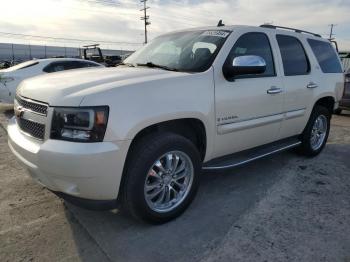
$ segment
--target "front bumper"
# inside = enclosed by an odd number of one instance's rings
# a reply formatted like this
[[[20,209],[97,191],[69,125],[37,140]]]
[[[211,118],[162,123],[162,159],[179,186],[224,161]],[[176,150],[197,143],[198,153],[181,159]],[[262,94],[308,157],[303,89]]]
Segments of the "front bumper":
[[[15,118],[10,120],[8,127],[8,143],[11,150],[14,154],[27,169],[34,180],[51,190],[77,197],[94,200],[111,200],[117,198],[125,160],[130,141],[91,143],[80,143],[55,140],[38,141],[22,133],[17,126]]]

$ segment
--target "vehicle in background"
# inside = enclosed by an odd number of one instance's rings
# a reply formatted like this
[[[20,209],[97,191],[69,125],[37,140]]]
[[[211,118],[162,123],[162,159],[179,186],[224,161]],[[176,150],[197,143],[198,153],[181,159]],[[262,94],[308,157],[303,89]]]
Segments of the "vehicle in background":
[[[132,54],[134,54],[132,52],[130,53],[128,53],[121,55],[122,61],[123,61],[127,58]]]
[[[82,51],[81,58],[87,60],[94,61],[102,64],[106,66],[107,67],[113,67],[118,65],[123,62],[123,58],[119,55],[103,55],[102,51],[98,44],[94,44],[92,45],[87,45],[82,47],[84,47]]]
[[[85,60],[89,60],[92,61],[105,65],[105,60],[103,56],[101,48],[100,49],[99,44],[92,44],[94,45],[89,45],[83,46],[82,52],[81,54],[81,58]]]
[[[343,96],[339,103],[339,108],[335,110],[336,115],[337,114],[341,114],[342,110],[350,110],[350,69],[348,69],[345,75],[345,86]]]
[[[339,55],[343,66],[344,72],[348,72],[349,69],[350,71],[350,51],[347,52],[345,51],[341,52],[339,52]]]
[[[12,63],[9,61],[1,61],[0,64],[0,69],[6,69],[12,66]]]
[[[41,74],[50,73],[73,69],[95,67],[103,67],[103,65],[97,63],[92,61],[88,61],[80,59],[68,58],[53,58],[49,59],[44,59],[32,60],[18,64],[18,65],[10,67],[6,69],[0,70],[0,102],[13,104],[17,86],[25,79],[36,76]]]
[[[119,65],[123,60],[121,56],[117,55],[107,55],[103,58],[105,58],[105,62],[107,67],[113,67]]]

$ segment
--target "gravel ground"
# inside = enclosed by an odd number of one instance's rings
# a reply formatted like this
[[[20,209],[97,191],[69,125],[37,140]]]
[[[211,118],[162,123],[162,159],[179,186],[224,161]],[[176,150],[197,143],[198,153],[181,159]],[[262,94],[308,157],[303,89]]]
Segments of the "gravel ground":
[[[5,129],[0,126],[0,261],[251,261],[350,261],[350,160],[350,114],[333,117],[331,135],[327,146],[322,154],[315,158],[304,158],[296,155],[292,152],[286,152],[252,163],[247,166],[216,174],[204,174],[198,196],[187,212],[174,221],[161,226],[152,226],[140,224],[125,217],[116,211],[100,212],[85,210],[63,202],[55,196],[31,180],[9,151]],[[3,113],[8,107],[0,106],[0,124],[5,125],[7,115]]]

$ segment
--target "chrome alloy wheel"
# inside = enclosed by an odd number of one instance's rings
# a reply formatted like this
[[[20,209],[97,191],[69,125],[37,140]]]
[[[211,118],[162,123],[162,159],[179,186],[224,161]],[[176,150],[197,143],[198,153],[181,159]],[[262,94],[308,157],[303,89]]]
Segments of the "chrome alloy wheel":
[[[194,168],[191,160],[188,155],[183,152],[177,151],[172,151],[165,154],[158,159],[149,170],[145,180],[144,191],[145,198],[148,205],[153,211],[161,213],[168,212],[172,210],[181,204],[187,196],[191,188],[194,175]]]
[[[316,119],[313,126],[311,133],[311,148],[316,151],[317,150],[321,147],[325,139],[327,133],[328,127],[328,122],[326,116],[322,115],[319,115]]]

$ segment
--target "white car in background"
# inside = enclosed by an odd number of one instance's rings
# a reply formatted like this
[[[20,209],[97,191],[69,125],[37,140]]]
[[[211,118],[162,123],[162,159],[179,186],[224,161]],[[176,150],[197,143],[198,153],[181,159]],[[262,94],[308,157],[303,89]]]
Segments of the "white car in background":
[[[0,102],[6,103],[13,104],[17,86],[25,79],[46,73],[50,73],[73,69],[95,67],[105,67],[98,63],[81,59],[67,58],[51,58],[49,59],[41,59],[33,60],[21,63],[17,65],[6,69],[0,70]]]

